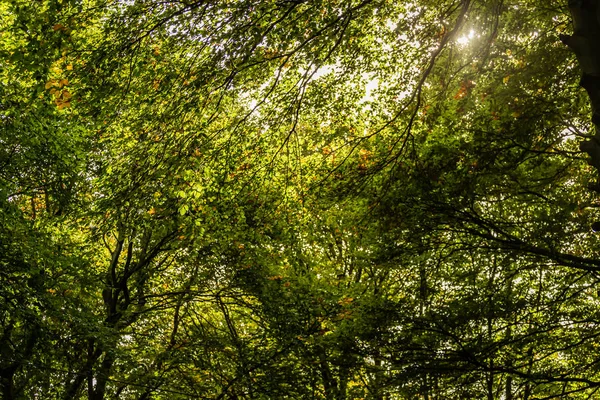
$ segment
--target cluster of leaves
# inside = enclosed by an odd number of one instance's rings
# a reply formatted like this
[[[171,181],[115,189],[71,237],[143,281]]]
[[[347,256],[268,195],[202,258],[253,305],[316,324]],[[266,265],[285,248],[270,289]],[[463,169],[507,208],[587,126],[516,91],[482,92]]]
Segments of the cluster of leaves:
[[[0,397],[7,399],[276,399],[496,399],[589,398],[600,388],[598,290],[600,265],[599,238],[589,229],[599,205],[587,188],[594,174],[575,144],[587,127],[590,111],[585,94],[579,90],[577,63],[557,36],[570,27],[566,8],[550,8],[529,0],[393,2],[388,0],[198,1],[16,0],[0,4],[0,371]]]

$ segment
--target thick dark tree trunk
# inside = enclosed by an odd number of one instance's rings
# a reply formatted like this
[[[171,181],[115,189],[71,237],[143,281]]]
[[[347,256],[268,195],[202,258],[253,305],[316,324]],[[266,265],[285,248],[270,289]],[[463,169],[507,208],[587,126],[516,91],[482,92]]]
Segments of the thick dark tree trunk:
[[[585,141],[580,144],[580,149],[590,156],[590,164],[600,170],[600,5],[600,0],[569,0],[569,8],[572,15],[574,32],[572,36],[562,35],[560,40],[576,54],[582,73],[581,85],[588,93],[592,109],[592,120],[595,129],[594,134],[590,136],[590,140]],[[600,193],[600,179],[590,189]]]
[[[14,381],[14,375],[16,372],[18,367],[17,364],[14,364],[9,367],[0,369],[0,390],[1,398],[5,400],[12,400],[15,398]]]
[[[94,389],[92,395],[89,400],[104,400],[109,375],[112,368],[114,362],[114,358],[111,353],[106,353],[104,358],[98,371],[96,375],[96,384]]]
[[[22,397],[21,391],[23,390],[24,382],[20,385],[15,385],[15,376],[25,363],[32,355],[39,337],[39,326],[34,322],[29,325],[29,330],[25,340],[20,341],[11,336],[15,326],[12,322],[3,327],[5,331],[0,339],[0,398],[4,400],[10,400]]]

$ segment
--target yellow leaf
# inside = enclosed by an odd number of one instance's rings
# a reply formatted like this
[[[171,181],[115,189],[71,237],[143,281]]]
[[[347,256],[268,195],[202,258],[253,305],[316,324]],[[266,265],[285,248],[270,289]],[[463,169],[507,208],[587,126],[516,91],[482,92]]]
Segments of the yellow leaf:
[[[56,103],[58,109],[61,110],[65,108],[69,108],[70,106],[70,102],[66,101],[63,101],[59,99],[56,99],[55,101],[55,105]]]
[[[69,83],[68,79],[64,79],[60,80],[59,84],[62,86],[65,86],[69,84]]]
[[[510,75],[506,76],[503,79],[503,83],[506,84],[508,83],[510,79]]]
[[[55,86],[56,82],[56,80],[50,80],[45,84],[45,88],[46,90],[51,88],[51,87]]]
[[[345,310],[343,311],[337,315],[337,318],[340,319],[351,319],[352,317],[352,311],[348,310]]]
[[[70,64],[66,66],[66,69],[70,71],[71,70],[73,70],[73,66],[74,65]]]
[[[338,305],[339,304],[343,306],[344,306],[348,305],[352,303],[354,299],[351,297],[344,297],[344,298],[338,301]]]

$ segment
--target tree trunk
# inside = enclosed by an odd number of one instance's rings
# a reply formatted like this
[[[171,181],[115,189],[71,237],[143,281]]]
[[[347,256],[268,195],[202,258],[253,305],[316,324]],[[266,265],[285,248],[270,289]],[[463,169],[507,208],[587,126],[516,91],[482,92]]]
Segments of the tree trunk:
[[[600,13],[599,0],[569,0],[569,8],[572,15],[574,35],[561,35],[559,39],[576,54],[582,72],[581,85],[588,93],[592,109],[592,121],[594,125],[594,134],[590,136],[590,140],[580,143],[580,149],[590,156],[589,163],[600,170]],[[600,194],[600,179],[590,189]]]
[[[349,375],[349,368],[346,366],[341,366],[339,369],[339,381],[338,400],[345,400],[347,396],[347,387]]]
[[[113,365],[114,361],[114,357],[111,352],[107,352],[104,357],[104,358],[96,375],[96,383],[95,387],[93,391],[93,397],[90,398],[90,400],[103,400],[105,395],[107,383],[108,383],[109,375]]]
[[[15,398],[14,389],[14,375],[18,368],[18,364],[14,363],[9,366],[10,367],[0,369],[0,392],[2,399],[7,400],[12,400]]]
[[[321,375],[323,382],[326,400],[337,400],[338,396],[337,383],[334,378],[327,361],[323,357],[319,357],[321,358],[320,364]]]
[[[0,365],[0,394],[2,399],[9,400],[20,398],[25,382],[20,385],[15,385],[15,374],[22,368],[24,364],[31,356],[38,340],[40,330],[39,325],[35,322],[31,324],[26,337],[20,342],[12,336],[15,326],[11,321],[4,329],[3,335],[0,339],[0,364],[8,363],[5,365]]]

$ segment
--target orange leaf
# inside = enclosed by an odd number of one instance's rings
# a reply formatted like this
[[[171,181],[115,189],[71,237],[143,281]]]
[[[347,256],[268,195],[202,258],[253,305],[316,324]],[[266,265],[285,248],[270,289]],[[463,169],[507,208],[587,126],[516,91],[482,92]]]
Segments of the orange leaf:
[[[344,297],[344,298],[338,301],[338,305],[339,304],[343,306],[344,306],[348,305],[352,303],[354,299],[351,297]]]

